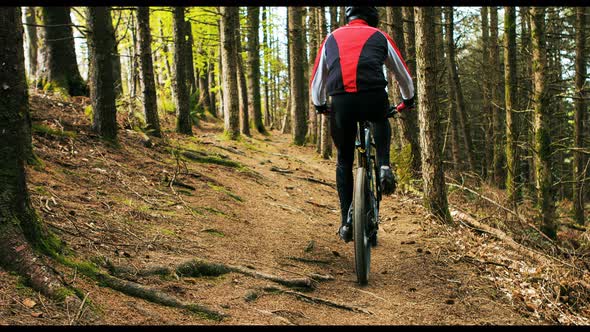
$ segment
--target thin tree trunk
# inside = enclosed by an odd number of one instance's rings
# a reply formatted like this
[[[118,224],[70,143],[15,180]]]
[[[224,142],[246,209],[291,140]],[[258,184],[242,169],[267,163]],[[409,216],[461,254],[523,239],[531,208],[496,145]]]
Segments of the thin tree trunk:
[[[29,80],[34,87],[37,76],[37,63],[38,61],[37,56],[38,48],[37,27],[34,25],[37,25],[35,7],[26,7],[25,14],[26,17],[25,20],[28,25],[26,27],[26,35],[28,43],[29,72]]]
[[[509,202],[516,207],[521,195],[519,181],[519,150],[518,145],[520,128],[518,114],[515,112],[517,80],[516,73],[516,18],[515,7],[506,6],[504,9],[504,71],[505,93],[506,121],[506,166],[507,170],[506,175],[506,190]]]
[[[174,7],[174,18],[173,22],[174,28],[174,46],[175,80],[174,79],[176,95],[175,102],[177,119],[176,120],[176,132],[188,135],[192,135],[192,121],[190,117],[190,107],[187,72],[186,53],[185,47],[186,45],[184,28],[185,30],[184,7]]]
[[[156,89],[154,77],[154,72],[152,59],[151,38],[149,22],[149,7],[137,7],[138,36],[141,70],[141,76],[143,99],[144,114],[146,121],[146,132],[151,136],[161,137],[161,133],[158,115],[157,104]]]
[[[586,68],[585,62],[587,58],[586,41],[586,35],[585,31],[588,11],[585,7],[576,7],[576,47],[575,70],[575,91],[576,95],[575,102],[574,127],[574,148],[579,149],[585,148],[584,142],[585,136],[585,118],[588,112],[587,105],[585,101],[587,93],[584,88]],[[574,151],[573,174],[573,192],[574,218],[577,223],[582,225],[585,223],[584,208],[584,197],[585,175],[584,171],[586,159],[580,150]]]
[[[445,23],[446,47],[448,73],[451,81],[450,90],[455,91],[450,93],[455,97],[455,106],[456,108],[460,126],[463,133],[464,148],[467,158],[469,170],[472,171],[476,170],[474,151],[471,136],[471,130],[468,118],[466,113],[464,100],[461,85],[459,78],[457,69],[453,31],[454,27],[453,22],[453,7],[444,7]]]
[[[246,136],[250,136],[250,124],[248,104],[249,104],[248,94],[246,82],[246,77],[243,60],[242,53],[242,48],[241,31],[239,19],[236,21],[237,27],[234,35],[236,40],[235,43],[236,43],[237,51],[235,55],[237,67],[238,91],[239,95],[239,103],[240,125],[240,129],[242,134]]]
[[[320,115],[320,123],[318,126],[318,145],[317,151],[324,159],[328,159],[332,154],[332,145],[330,133],[330,120],[328,116],[324,115]],[[319,36],[318,40],[324,40],[327,34],[327,26],[325,16],[325,12],[324,7],[320,7],[317,13],[317,19]]]
[[[407,142],[411,145],[412,165],[412,172],[414,177],[416,178],[420,177],[421,167],[422,167],[421,162],[420,142],[418,136],[419,129],[418,124],[418,114],[417,109],[409,112],[403,113],[402,118],[402,131]],[[403,48],[405,49],[404,58],[414,81],[417,82],[416,71],[415,40],[414,9],[413,7],[402,7],[403,28],[404,42]]]
[[[169,50],[168,46],[168,42],[165,38],[163,31],[163,23],[161,19],[159,21],[159,33],[160,39],[163,44],[162,49],[162,54],[164,58],[165,68],[166,66],[167,78],[170,83],[170,88],[171,96],[172,100],[176,100],[175,93],[174,80],[175,80],[168,55]]]
[[[88,7],[88,16],[87,18],[89,30],[89,56],[91,61],[89,71],[89,76],[92,81],[90,94],[93,110],[93,130],[98,133],[101,137],[111,140],[116,140],[117,136],[116,108],[114,83],[111,52],[113,48],[113,40],[111,37],[113,33],[112,21],[109,7]]]
[[[482,34],[481,38],[482,50],[482,60],[481,58],[483,76],[490,79],[481,80],[483,89],[482,93],[483,97],[482,114],[483,121],[481,123],[483,135],[483,142],[488,142],[492,141],[493,132],[490,95],[491,83],[489,39],[488,7],[484,6],[481,9],[481,23]],[[491,178],[493,154],[494,149],[493,144],[484,144],[483,147],[484,156],[483,161],[481,164],[482,173],[485,180],[490,180]]]
[[[260,70],[260,46],[259,42],[260,12],[260,7],[256,6],[247,8],[248,14],[248,20],[249,26],[247,31],[248,43],[248,109],[250,117],[259,133],[265,133],[266,130],[263,123],[261,105]]]
[[[532,49],[533,57],[534,105],[534,118],[535,140],[534,151],[537,181],[538,202],[540,207],[540,219],[542,222],[541,230],[547,235],[552,238],[556,238],[557,225],[555,221],[555,207],[553,199],[553,195],[551,165],[551,157],[552,151],[550,129],[550,111],[548,105],[550,96],[548,92],[546,83],[547,77],[546,69],[547,65],[545,38],[545,8],[541,7],[532,7],[530,12],[532,17],[531,22]]]
[[[268,7],[262,7],[263,38],[264,60],[263,64],[264,68],[264,78],[263,82],[264,86],[264,125],[268,127],[270,126],[270,103],[269,82],[270,78],[269,53],[269,45],[268,30],[267,13]]]
[[[319,48],[322,41],[318,41],[317,26],[317,13],[315,7],[308,7],[309,18],[310,17],[308,28],[309,34],[309,47],[311,51],[309,61],[308,72],[313,72],[314,62],[314,52],[319,52]],[[313,104],[310,95],[308,95],[308,120],[309,128],[307,141],[312,144],[316,144],[317,126],[317,115]]]
[[[197,84],[195,76],[194,64],[193,57],[193,42],[192,25],[190,21],[185,21],[185,27],[184,32],[186,35],[185,39],[186,45],[185,43],[186,61],[186,70],[187,80],[189,95],[191,95],[196,92],[197,88]]]
[[[434,27],[434,7],[415,7],[416,27],[416,54],[417,62],[419,114],[421,152],[422,156],[422,177],[424,184],[424,203],[429,212],[446,222],[451,223],[452,219],[449,213],[442,160],[440,151],[442,132],[440,126],[440,114],[437,109],[435,72],[436,66],[435,49],[431,46],[435,44]]]
[[[88,96],[88,88],[81,76],[78,67],[76,57],[72,27],[72,22],[70,16],[70,7],[43,7],[43,21],[45,33],[44,46],[47,53],[47,72],[43,73],[43,77],[44,85],[48,83],[65,90],[71,96]]]
[[[226,133],[230,139],[234,140],[238,138],[240,134],[238,95],[237,69],[236,58],[237,48],[235,35],[238,30],[237,24],[239,19],[239,7],[220,7],[221,18],[220,29],[221,55],[222,69],[224,116],[224,128]]]
[[[491,42],[490,47],[491,99],[492,103],[491,107],[494,130],[493,133],[493,171],[494,183],[501,189],[505,189],[506,178],[504,166],[506,161],[504,142],[504,136],[505,130],[504,126],[505,120],[505,110],[500,105],[502,104],[500,92],[500,82],[499,73],[500,69],[499,52],[498,25],[498,11],[495,5],[490,8],[490,36]]]
[[[288,7],[289,31],[289,54],[290,58],[289,65],[291,94],[290,92],[291,106],[291,113],[293,143],[297,145],[304,145],[307,128],[306,122],[305,101],[307,96],[304,95],[304,83],[303,67],[305,64],[303,60],[303,54],[302,11],[302,7]]]

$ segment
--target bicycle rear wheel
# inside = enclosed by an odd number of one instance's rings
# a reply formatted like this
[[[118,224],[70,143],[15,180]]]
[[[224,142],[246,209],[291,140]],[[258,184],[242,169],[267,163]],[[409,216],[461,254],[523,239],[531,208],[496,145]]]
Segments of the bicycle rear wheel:
[[[358,283],[365,286],[368,282],[370,268],[371,248],[368,231],[368,211],[369,205],[367,201],[367,185],[366,176],[364,167],[358,167],[356,176],[353,199],[354,201],[353,226],[354,236],[355,258],[355,264]]]

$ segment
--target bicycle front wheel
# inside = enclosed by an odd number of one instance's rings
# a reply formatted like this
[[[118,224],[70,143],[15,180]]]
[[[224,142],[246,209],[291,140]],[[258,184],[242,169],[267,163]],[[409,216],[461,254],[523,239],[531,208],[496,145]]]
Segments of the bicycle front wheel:
[[[368,231],[368,221],[367,186],[366,176],[364,167],[358,167],[356,176],[353,199],[354,201],[353,226],[354,236],[355,258],[355,264],[358,284],[365,285],[368,283],[369,272],[370,268],[371,248]]]

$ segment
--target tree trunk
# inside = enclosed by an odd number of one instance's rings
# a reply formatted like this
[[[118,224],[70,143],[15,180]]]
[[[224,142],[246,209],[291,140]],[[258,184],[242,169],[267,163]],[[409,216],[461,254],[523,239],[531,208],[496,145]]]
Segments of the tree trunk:
[[[1,7],[0,12],[0,45],[9,45],[0,54],[0,82],[9,87],[0,89],[0,267],[11,270],[21,275],[32,288],[57,300],[64,300],[63,296],[65,289],[55,274],[33,248],[43,251],[56,250],[49,244],[54,241],[45,241],[49,235],[33,209],[29,198],[24,164],[26,157],[26,142],[30,140],[30,133],[25,130],[27,126],[25,114],[29,114],[29,108],[24,58],[23,37],[23,30],[20,7]],[[65,296],[65,300],[69,302],[70,296]]]
[[[390,7],[386,7],[386,27],[387,32],[395,42],[400,53],[405,54],[405,47],[403,36],[403,23],[401,7]],[[399,122],[392,119],[390,119],[390,123],[392,130],[392,139],[395,143],[398,152],[404,144],[408,144],[404,140],[402,127]],[[401,101],[401,94],[396,84],[394,84],[395,80],[392,73],[388,72],[388,92],[390,100],[394,103]]]
[[[210,111],[213,116],[217,117],[218,115],[216,104],[216,96],[215,92],[211,89],[209,89],[209,99]],[[210,62],[208,66],[209,66],[207,73],[208,77],[208,83],[212,85],[211,88],[213,88],[215,83],[214,68],[214,63]]]
[[[440,114],[437,109],[436,90],[437,86],[435,72],[436,66],[435,49],[431,46],[435,44],[434,27],[434,7],[415,7],[416,27],[416,56],[417,62],[419,114],[422,171],[424,194],[424,203],[429,212],[446,222],[452,222],[448,207],[443,166],[441,156],[442,132],[440,126]]]
[[[482,60],[481,58],[483,76],[489,78],[489,79],[482,80],[482,89],[483,103],[482,107],[483,121],[481,122],[483,135],[483,142],[488,142],[492,141],[493,132],[492,121],[490,94],[491,85],[494,84],[491,82],[490,61],[489,38],[488,7],[484,6],[481,8],[482,38],[481,36],[482,51]],[[494,149],[493,144],[484,144],[483,147],[484,157],[481,166],[483,176],[485,180],[490,180],[491,178],[493,154]]]
[[[263,40],[264,58],[264,64],[263,62],[264,70],[264,125],[268,127],[270,126],[270,105],[269,80],[271,79],[270,75],[269,54],[269,45],[268,30],[267,13],[268,7],[262,7]]]
[[[111,52],[113,48],[113,29],[111,16],[109,7],[88,7],[87,16],[89,30],[89,56],[90,60],[89,77],[91,81],[91,89],[90,94],[93,110],[93,130],[98,133],[101,137],[111,140],[116,140],[117,134],[116,108],[114,83]]]
[[[164,22],[160,19],[159,22],[159,35],[163,45],[162,48],[162,54],[165,61],[164,61],[166,69],[167,77],[170,83],[171,98],[176,101],[175,93],[174,80],[175,80],[168,55],[169,50],[168,46],[168,42],[165,38],[163,31]]]
[[[174,81],[175,85],[175,102],[177,119],[176,124],[176,132],[188,135],[192,135],[192,121],[190,115],[190,109],[189,92],[187,84],[188,80],[187,76],[186,61],[187,60],[185,47],[186,45],[184,28],[185,30],[184,7],[174,7],[174,48],[175,77]]]
[[[499,52],[498,25],[498,11],[495,5],[490,8],[490,38],[491,40],[490,49],[491,99],[492,103],[491,106],[493,125],[493,172],[494,182],[499,188],[504,189],[506,178],[504,166],[506,161],[504,142],[504,136],[505,110],[498,106],[502,104],[499,86],[500,88],[500,80],[499,73],[500,69]]]
[[[419,129],[418,124],[418,114],[417,110],[413,110],[402,114],[402,131],[407,142],[411,145],[412,165],[412,172],[414,177],[416,178],[420,177],[421,167],[421,161],[420,142],[418,136]],[[402,7],[403,28],[404,42],[403,47],[405,51],[404,58],[414,81],[417,82],[416,71],[415,40],[414,9],[413,7]]]
[[[223,88],[224,120],[224,128],[226,133],[230,139],[234,140],[238,138],[240,134],[238,95],[237,68],[236,59],[237,48],[235,35],[237,32],[237,23],[239,19],[239,7],[220,7],[221,18],[220,31],[222,74]]]
[[[519,141],[520,131],[518,115],[515,110],[516,102],[516,89],[517,85],[516,68],[516,15],[514,7],[507,6],[503,8],[505,12],[504,17],[504,71],[505,93],[506,123],[506,189],[508,200],[515,207],[520,198],[519,171],[519,149],[517,143]]]
[[[37,27],[34,25],[37,25],[35,7],[26,7],[25,13],[27,26],[26,27],[26,35],[28,43],[29,72],[28,74],[29,80],[32,84],[34,87],[37,76],[37,63],[38,61],[37,56],[38,48]]]
[[[141,70],[141,77],[143,97],[144,114],[146,121],[146,132],[151,136],[161,137],[161,132],[158,115],[157,104],[156,89],[154,77],[154,72],[152,59],[151,38],[149,22],[149,7],[137,7],[138,36]]]
[[[309,47],[311,51],[310,54],[308,70],[309,73],[313,72],[314,62],[314,52],[319,52],[320,44],[322,41],[318,41],[317,26],[317,14],[316,7],[309,7],[308,10],[310,19],[308,27],[309,35]],[[309,128],[307,141],[312,144],[316,144],[317,126],[318,124],[316,111],[311,99],[311,95],[308,95],[308,120]]]
[[[330,120],[328,116],[324,115],[319,115],[319,122],[317,130],[317,151],[324,159],[328,159],[332,154],[332,143],[330,133]],[[327,26],[325,16],[325,12],[324,7],[319,7],[317,13],[316,19],[318,26],[318,34],[319,32],[318,40],[320,43],[326,38],[327,34]]]
[[[333,31],[338,28],[338,22],[337,15],[338,7],[334,6],[330,6],[329,8],[330,18],[330,30]]]
[[[447,70],[450,77],[451,84],[450,85],[451,94],[455,99],[455,106],[456,108],[460,126],[463,133],[464,149],[467,157],[469,170],[472,171],[476,170],[474,151],[471,136],[471,130],[468,118],[466,113],[464,100],[461,85],[458,74],[455,51],[454,37],[453,28],[454,30],[453,17],[453,7],[444,7],[445,25],[447,64]]]
[[[290,60],[289,64],[290,76],[290,84],[291,90],[290,94],[291,102],[291,111],[292,131],[293,143],[297,145],[304,145],[307,129],[306,122],[305,101],[307,97],[304,94],[304,84],[303,65],[304,67],[303,54],[302,13],[302,7],[288,7],[289,31],[289,52]]]
[[[240,129],[242,134],[246,136],[250,136],[250,123],[248,106],[249,102],[246,81],[246,77],[243,60],[242,52],[242,48],[241,31],[239,19],[236,22],[237,28],[234,34],[237,51],[235,55],[237,67],[238,91],[239,95],[239,103],[240,125]]]
[[[585,7],[576,7],[576,47],[575,70],[575,93],[574,136],[574,140],[573,144],[575,149],[582,149],[586,147],[584,143],[585,136],[585,118],[588,111],[585,101],[587,94],[584,87],[586,68],[585,62],[587,58],[587,53],[585,40],[586,36],[585,30],[587,18],[586,19],[587,11]],[[585,160],[584,156],[580,150],[574,151],[573,174],[573,192],[574,218],[577,223],[582,225],[585,223],[584,208],[584,197],[585,173],[584,175]]]
[[[519,82],[519,89],[518,93],[519,97],[519,110],[530,110],[523,114],[522,129],[524,133],[523,141],[529,146],[534,146],[534,131],[531,124],[533,123],[533,115],[531,111],[532,80],[531,53],[531,41],[529,11],[529,7],[519,7],[519,14],[521,22],[521,60],[519,63],[523,64]],[[536,184],[535,161],[531,151],[529,154],[530,149],[522,150],[523,158],[527,160],[523,165],[523,172],[522,176],[525,182],[528,196],[534,201],[536,201]]]
[[[197,83],[195,78],[195,74],[193,56],[193,42],[192,25],[190,21],[185,21],[185,27],[184,32],[186,35],[185,39],[186,45],[185,43],[186,61],[186,67],[187,83],[189,92],[189,96],[196,92],[197,88]]]
[[[339,6],[339,25],[341,26],[345,26],[347,23],[346,24],[345,6],[341,6],[340,8]]]
[[[70,7],[43,7],[43,21],[45,33],[44,46],[47,56],[46,60],[47,62],[46,72],[42,73],[43,85],[49,83],[59,89],[62,89],[71,96],[88,96],[88,89],[79,72],[76,57],[70,12]]]
[[[261,106],[260,71],[260,54],[259,33],[260,21],[259,17],[260,13],[260,7],[247,7],[248,21],[249,25],[248,32],[248,99],[248,107],[250,117],[253,121],[256,128],[260,133],[265,133],[266,131],[263,124]]]
[[[541,230],[547,235],[552,238],[556,238],[557,225],[555,221],[555,208],[553,198],[551,163],[550,161],[552,152],[549,120],[551,115],[548,105],[550,98],[546,85],[547,75],[546,71],[547,65],[545,38],[545,8],[541,7],[532,7],[530,12],[532,17],[531,22],[532,49],[533,57],[532,59],[534,88],[534,122],[535,136],[534,153],[536,170],[538,199],[538,203],[540,207],[540,219],[542,222]]]

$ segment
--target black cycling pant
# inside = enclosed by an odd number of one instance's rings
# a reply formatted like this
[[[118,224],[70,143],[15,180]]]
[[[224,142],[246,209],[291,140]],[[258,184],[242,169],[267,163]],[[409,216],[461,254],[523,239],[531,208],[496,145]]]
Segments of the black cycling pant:
[[[337,189],[340,201],[342,224],[346,222],[348,210],[352,202],[353,196],[353,165],[355,153],[355,144],[357,129],[357,122],[361,120],[371,121],[376,148],[377,158],[379,166],[389,165],[390,153],[391,129],[389,121],[386,117],[389,107],[389,101],[385,89],[354,93],[342,94],[332,96],[331,135],[338,152],[336,174]]]

